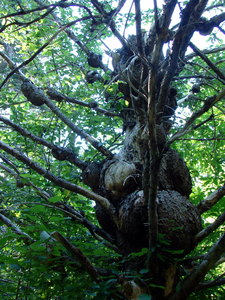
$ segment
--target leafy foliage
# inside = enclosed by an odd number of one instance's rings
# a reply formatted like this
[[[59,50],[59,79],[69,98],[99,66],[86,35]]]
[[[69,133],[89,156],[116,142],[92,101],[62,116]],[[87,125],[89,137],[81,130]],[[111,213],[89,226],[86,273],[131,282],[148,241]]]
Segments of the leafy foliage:
[[[4,299],[126,299],[120,288],[129,280],[144,284],[147,269],[125,271],[121,268],[128,259],[115,249],[111,240],[106,240],[104,231],[95,232],[99,225],[94,212],[95,200],[84,193],[75,192],[60,182],[59,178],[74,185],[88,189],[82,181],[82,169],[68,159],[60,159],[52,154],[54,147],[70,149],[83,164],[103,161],[104,157],[101,146],[115,154],[122,148],[124,139],[123,121],[120,114],[123,109],[128,107],[128,101],[118,89],[120,82],[113,77],[113,56],[116,52],[116,37],[124,36],[128,38],[134,31],[137,19],[134,9],[127,2],[125,8],[121,10],[124,1],[78,1],[2,0],[0,11],[0,74],[1,96],[0,103],[1,141],[29,158],[31,162],[26,163],[16,156],[4,150],[0,152],[0,199],[1,203],[0,220],[0,293]],[[225,161],[224,157],[225,139],[224,92],[222,99],[197,118],[191,129],[174,141],[172,145],[186,161],[192,177],[193,187],[190,201],[197,205],[213,192],[224,186]],[[177,91],[178,106],[169,138],[173,138],[176,133],[181,131],[192,114],[200,110],[208,98],[223,92],[225,80],[215,73],[205,60],[188,48],[182,70],[173,77],[172,85]],[[35,106],[21,93],[21,85],[25,78],[29,79],[46,94],[50,87],[64,95],[62,101],[52,101],[64,116],[79,128],[80,134],[67,124],[47,105]],[[183,266],[183,273],[178,275],[180,283],[199,264],[202,258],[224,233],[224,222],[209,235],[186,257],[175,261]],[[217,278],[222,283],[205,289],[202,281],[193,291],[189,299],[223,299],[225,292],[224,262],[225,248],[220,262],[210,269],[203,281],[210,282]],[[224,75],[225,63],[223,19],[204,40],[206,51],[201,46],[201,51]],[[225,203],[221,195],[221,200],[202,215],[204,229],[225,212]],[[90,53],[103,56],[103,64],[97,69],[102,80],[89,84],[86,79],[87,72],[97,70],[88,63]],[[215,15],[224,14],[223,1],[208,1],[205,15],[210,19]],[[142,27],[148,31],[156,19],[156,8],[143,8]],[[159,258],[165,262],[174,250],[167,249],[168,241],[159,235],[158,248],[166,250]],[[129,254],[133,258],[142,258],[149,254],[149,249],[143,248],[141,251]],[[76,250],[67,248],[61,240],[54,237],[53,232],[60,233]],[[79,249],[89,262],[82,265],[79,255],[73,255]],[[89,137],[84,137],[82,132],[87,132],[90,137],[98,141],[97,147],[91,146]],[[42,142],[21,133],[23,129],[40,138]],[[32,161],[44,168],[42,174],[33,168]],[[101,279],[91,276],[90,265],[95,269]],[[200,85],[200,92],[195,94],[190,92],[194,85]],[[45,176],[49,171],[54,175],[55,181],[46,180]],[[164,42],[164,47],[171,53],[172,41]],[[183,1],[179,4],[182,11],[192,1]],[[20,127],[16,129],[2,120],[7,119]],[[150,295],[143,293],[138,299],[151,299]],[[163,4],[157,0],[159,8],[158,15],[163,11]],[[192,264],[189,270],[186,263],[193,258]],[[107,17],[100,13],[102,8],[107,12]],[[178,25],[173,24],[172,29],[176,30]],[[15,71],[16,66],[22,67]]]

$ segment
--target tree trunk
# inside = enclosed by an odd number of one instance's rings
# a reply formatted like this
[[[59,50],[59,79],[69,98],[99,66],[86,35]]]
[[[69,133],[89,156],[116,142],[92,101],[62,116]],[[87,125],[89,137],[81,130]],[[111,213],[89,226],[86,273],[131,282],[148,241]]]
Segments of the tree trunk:
[[[155,129],[156,146],[154,150],[150,142],[153,134],[150,130],[147,112],[148,107],[145,95],[148,95],[148,78],[150,70],[137,58],[133,59],[133,55],[129,48],[124,47],[117,52],[117,61],[113,63],[120,80],[119,89],[130,104],[121,113],[124,123],[124,129],[125,135],[123,147],[112,159],[100,162],[90,163],[83,173],[83,180],[96,192],[109,199],[116,209],[117,221],[113,220],[105,208],[96,203],[96,216],[103,229],[112,236],[117,246],[125,258],[123,268],[124,272],[139,272],[144,269],[148,269],[144,285],[133,281],[124,283],[124,292],[128,299],[137,299],[138,294],[146,293],[152,295],[153,299],[163,299],[173,292],[177,279],[176,260],[190,252],[195,246],[193,238],[201,229],[201,220],[198,211],[188,200],[192,186],[189,171],[184,161],[177,152],[168,146],[167,139],[176,107],[176,90],[171,86],[162,110],[157,112],[160,117],[156,118]],[[155,188],[156,192],[155,200],[157,220],[152,222],[146,195]],[[156,226],[157,230],[157,240],[154,248],[150,245],[151,235],[151,226]],[[159,70],[156,75],[155,92],[156,106],[159,96],[157,89],[162,76]],[[152,161],[157,158],[156,169],[146,173],[146,168],[151,169]],[[131,36],[129,42],[135,48],[135,38]],[[141,253],[136,255],[129,255],[132,253]],[[127,68],[128,64],[132,72]],[[149,156],[151,160],[145,159]]]

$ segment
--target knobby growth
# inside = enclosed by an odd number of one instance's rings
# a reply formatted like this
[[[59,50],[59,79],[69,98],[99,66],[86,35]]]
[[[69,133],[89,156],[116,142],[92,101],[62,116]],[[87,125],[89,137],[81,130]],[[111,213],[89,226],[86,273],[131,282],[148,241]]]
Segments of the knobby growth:
[[[224,47],[221,43],[224,32],[223,25],[225,18],[222,1],[191,0],[184,2],[173,0],[163,2],[154,0],[151,9],[142,1],[59,1],[24,0],[6,3],[1,10],[0,64],[2,97],[0,109],[1,135],[0,171],[2,186],[0,219],[3,223],[0,242],[3,246],[0,259],[4,266],[1,276],[6,281],[7,270],[16,265],[22,275],[14,275],[14,283],[10,283],[10,294],[20,298],[29,295],[45,295],[46,299],[72,299],[172,299],[185,299],[191,295],[200,299],[204,289],[220,286],[218,295],[224,291],[225,278],[220,267],[224,261],[225,247],[223,199],[225,189],[222,177],[224,162],[222,157],[225,84],[224,63]],[[43,291],[43,280],[35,281],[35,276],[41,272],[50,275],[45,282],[47,289]],[[196,35],[200,39],[205,38],[206,50],[196,43]],[[33,270],[34,278],[24,276],[29,270]],[[116,49],[113,44],[117,41],[121,44]],[[14,261],[9,261],[15,256],[20,258]]]

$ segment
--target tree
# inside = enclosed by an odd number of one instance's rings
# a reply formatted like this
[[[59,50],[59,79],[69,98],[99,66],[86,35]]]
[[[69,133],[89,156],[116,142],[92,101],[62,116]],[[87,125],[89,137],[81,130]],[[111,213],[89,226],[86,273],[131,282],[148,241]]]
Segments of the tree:
[[[127,1],[82,1],[2,0],[0,38],[1,138],[0,147],[1,215],[1,292],[5,299],[200,299],[216,299],[224,294],[225,277],[222,267],[225,260],[224,207],[222,199],[225,194],[224,177],[224,100],[225,96],[224,49],[223,41],[225,16],[223,0],[153,1],[152,8],[141,0]],[[117,40],[121,45],[111,49]],[[204,45],[195,45],[198,38]]]

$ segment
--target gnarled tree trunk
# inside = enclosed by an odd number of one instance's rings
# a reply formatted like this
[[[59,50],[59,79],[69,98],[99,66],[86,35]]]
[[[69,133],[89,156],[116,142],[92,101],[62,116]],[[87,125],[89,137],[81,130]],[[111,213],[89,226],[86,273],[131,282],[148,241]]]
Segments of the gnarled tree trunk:
[[[199,212],[188,200],[192,186],[190,174],[185,162],[176,151],[169,147],[167,141],[176,107],[176,89],[170,85],[166,94],[162,108],[160,106],[155,112],[152,120],[149,120],[149,99],[151,93],[148,89],[151,74],[150,67],[134,54],[137,50],[137,40],[135,36],[130,36],[127,47],[123,47],[117,51],[116,61],[113,62],[115,73],[121,82],[119,86],[119,90],[130,104],[120,112],[123,119],[125,136],[123,146],[117,154],[111,159],[89,164],[83,173],[83,181],[96,192],[107,198],[112,203],[116,210],[117,221],[113,220],[105,208],[97,203],[96,207],[96,216],[103,229],[112,236],[117,246],[126,259],[124,265],[124,271],[138,271],[148,267],[150,271],[146,275],[145,287],[140,287],[137,293],[137,285],[130,281],[129,289],[138,294],[145,292],[162,299],[172,293],[176,282],[176,260],[190,252],[194,247],[194,237],[201,229],[201,221]],[[161,57],[159,61],[161,66],[154,75],[155,79],[154,92],[155,104],[156,108],[160,97],[158,88],[161,83],[164,67],[167,63],[168,58]],[[151,238],[151,215],[149,201],[155,203],[156,207],[154,223],[157,229],[155,245],[150,244]],[[141,252],[143,248],[149,249],[148,255],[132,258],[130,254],[136,252]],[[146,288],[149,283],[163,286],[163,288]],[[148,45],[142,37],[142,46],[149,50]],[[155,191],[155,196],[148,198],[148,194]],[[137,299],[133,296],[131,291],[128,299]],[[152,169],[155,160],[157,165]],[[154,54],[150,52],[148,57]],[[148,124],[154,123],[152,127]],[[167,245],[167,249],[162,246]]]

